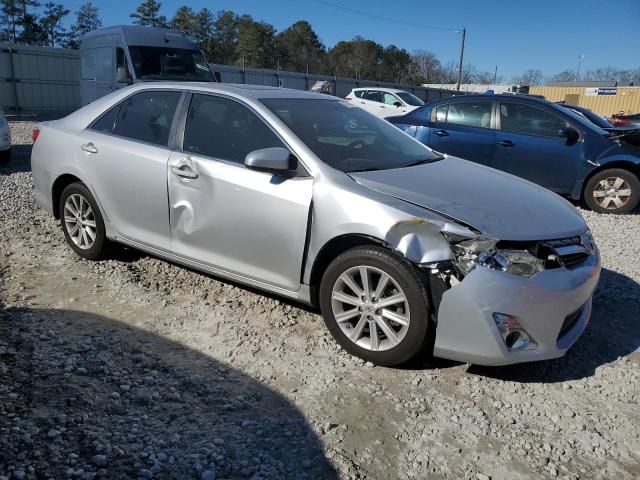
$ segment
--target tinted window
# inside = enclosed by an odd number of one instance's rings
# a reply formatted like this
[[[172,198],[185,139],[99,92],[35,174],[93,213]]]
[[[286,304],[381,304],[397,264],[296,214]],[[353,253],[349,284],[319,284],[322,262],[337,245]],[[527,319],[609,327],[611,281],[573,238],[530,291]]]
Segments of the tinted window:
[[[122,102],[114,133],[123,137],[162,146],[167,146],[174,114],[181,94],[177,92],[145,92],[131,96]]]
[[[178,49],[159,47],[129,46],[130,56],[137,79],[159,80],[166,79],[208,81],[213,81],[213,76],[205,59],[198,50]]]
[[[240,163],[244,163],[246,155],[252,151],[265,148],[285,147],[272,130],[256,115],[246,107],[235,101],[220,97],[204,95],[194,95],[188,114],[183,145],[183,150],[197,154]]]
[[[453,103],[448,105],[447,124],[476,127],[489,128],[491,120],[492,101],[481,101],[475,102],[469,101],[467,102]]]
[[[365,92],[366,91],[360,90],[355,90],[354,93],[356,97],[361,98],[362,98]]]
[[[364,96],[363,98],[370,101],[378,102],[382,102],[382,96],[380,91],[367,91]]]
[[[113,131],[118,114],[120,106],[119,104],[113,107],[95,121],[89,128],[96,131],[106,133],[113,133]]]
[[[501,130],[514,133],[529,135],[556,137],[558,136],[558,131],[566,127],[566,122],[554,114],[542,108],[524,104],[511,103],[503,102],[500,107]]]
[[[398,168],[419,162],[436,160],[442,158],[386,121],[378,118],[355,106],[340,101],[317,99],[272,98],[260,100],[274,113],[325,163],[343,172],[369,170],[378,170]]]
[[[113,78],[113,50],[110,46],[83,50],[81,56],[81,80],[91,80],[107,82],[111,82]]]

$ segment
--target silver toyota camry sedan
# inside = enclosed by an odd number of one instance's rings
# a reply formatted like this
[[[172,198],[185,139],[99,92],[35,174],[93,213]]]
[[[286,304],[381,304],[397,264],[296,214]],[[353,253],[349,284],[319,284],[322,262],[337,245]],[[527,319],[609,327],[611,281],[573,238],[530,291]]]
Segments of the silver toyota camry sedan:
[[[329,331],[346,351],[379,365],[398,365],[418,355],[431,355],[483,365],[498,365],[561,357],[583,332],[590,318],[592,295],[600,274],[599,253],[582,217],[572,205],[545,189],[505,173],[452,157],[443,157],[381,119],[336,98],[299,91],[256,86],[160,82],[133,86],[99,99],[61,120],[41,123],[33,150],[32,163],[36,201],[57,219],[72,250],[92,261],[104,255],[110,242],[118,242],[183,265],[319,307]]]

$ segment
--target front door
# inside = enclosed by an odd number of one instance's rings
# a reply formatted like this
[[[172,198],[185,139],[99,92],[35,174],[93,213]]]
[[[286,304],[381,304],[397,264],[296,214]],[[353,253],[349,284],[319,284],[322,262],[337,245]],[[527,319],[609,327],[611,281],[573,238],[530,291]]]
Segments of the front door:
[[[492,167],[518,176],[560,193],[570,193],[574,184],[579,167],[583,162],[583,142],[579,140],[572,142],[559,136],[559,132],[570,126],[564,118],[545,107],[512,101],[501,101],[499,108],[499,128],[496,132],[496,144]]]
[[[156,90],[134,94],[110,109],[78,136],[77,153],[109,221],[119,235],[147,245],[168,250],[171,244],[167,203],[167,163],[170,153],[168,142],[175,113],[181,96],[181,92]]]
[[[312,178],[304,173],[283,177],[245,167],[244,160],[249,152],[264,148],[286,146],[261,118],[243,104],[233,99],[214,95],[193,94],[186,119],[182,149],[172,154],[169,163],[169,200],[172,249],[177,254],[227,272],[260,281],[292,291],[299,289],[302,263],[312,191]]]
[[[492,114],[493,102],[488,100],[467,101],[442,104],[435,107],[435,117],[430,129],[428,145],[436,151],[454,156],[489,166],[492,160],[495,140],[495,131],[493,127]]]

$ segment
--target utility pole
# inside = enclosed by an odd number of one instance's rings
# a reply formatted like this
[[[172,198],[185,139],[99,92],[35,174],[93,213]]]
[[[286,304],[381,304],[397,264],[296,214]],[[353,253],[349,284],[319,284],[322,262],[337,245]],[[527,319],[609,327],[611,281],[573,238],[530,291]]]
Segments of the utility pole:
[[[496,85],[497,83],[497,77],[498,65],[496,65],[495,68],[494,73],[494,77],[493,84]]]
[[[584,59],[584,55],[580,55],[576,58],[578,58],[578,64],[576,72],[576,81],[580,80],[579,79],[579,74],[582,61]]]
[[[465,44],[466,28],[462,28],[462,34],[461,47],[459,64],[457,82],[457,86],[456,90],[460,92],[460,88],[462,76],[462,68],[463,64],[464,48]]]

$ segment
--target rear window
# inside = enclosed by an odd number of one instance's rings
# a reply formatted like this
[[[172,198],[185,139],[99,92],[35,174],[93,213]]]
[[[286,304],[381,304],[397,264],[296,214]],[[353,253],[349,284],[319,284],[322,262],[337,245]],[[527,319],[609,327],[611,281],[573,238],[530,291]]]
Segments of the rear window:
[[[365,92],[366,91],[361,90],[357,90],[353,92],[356,97],[358,98],[362,98]]]

